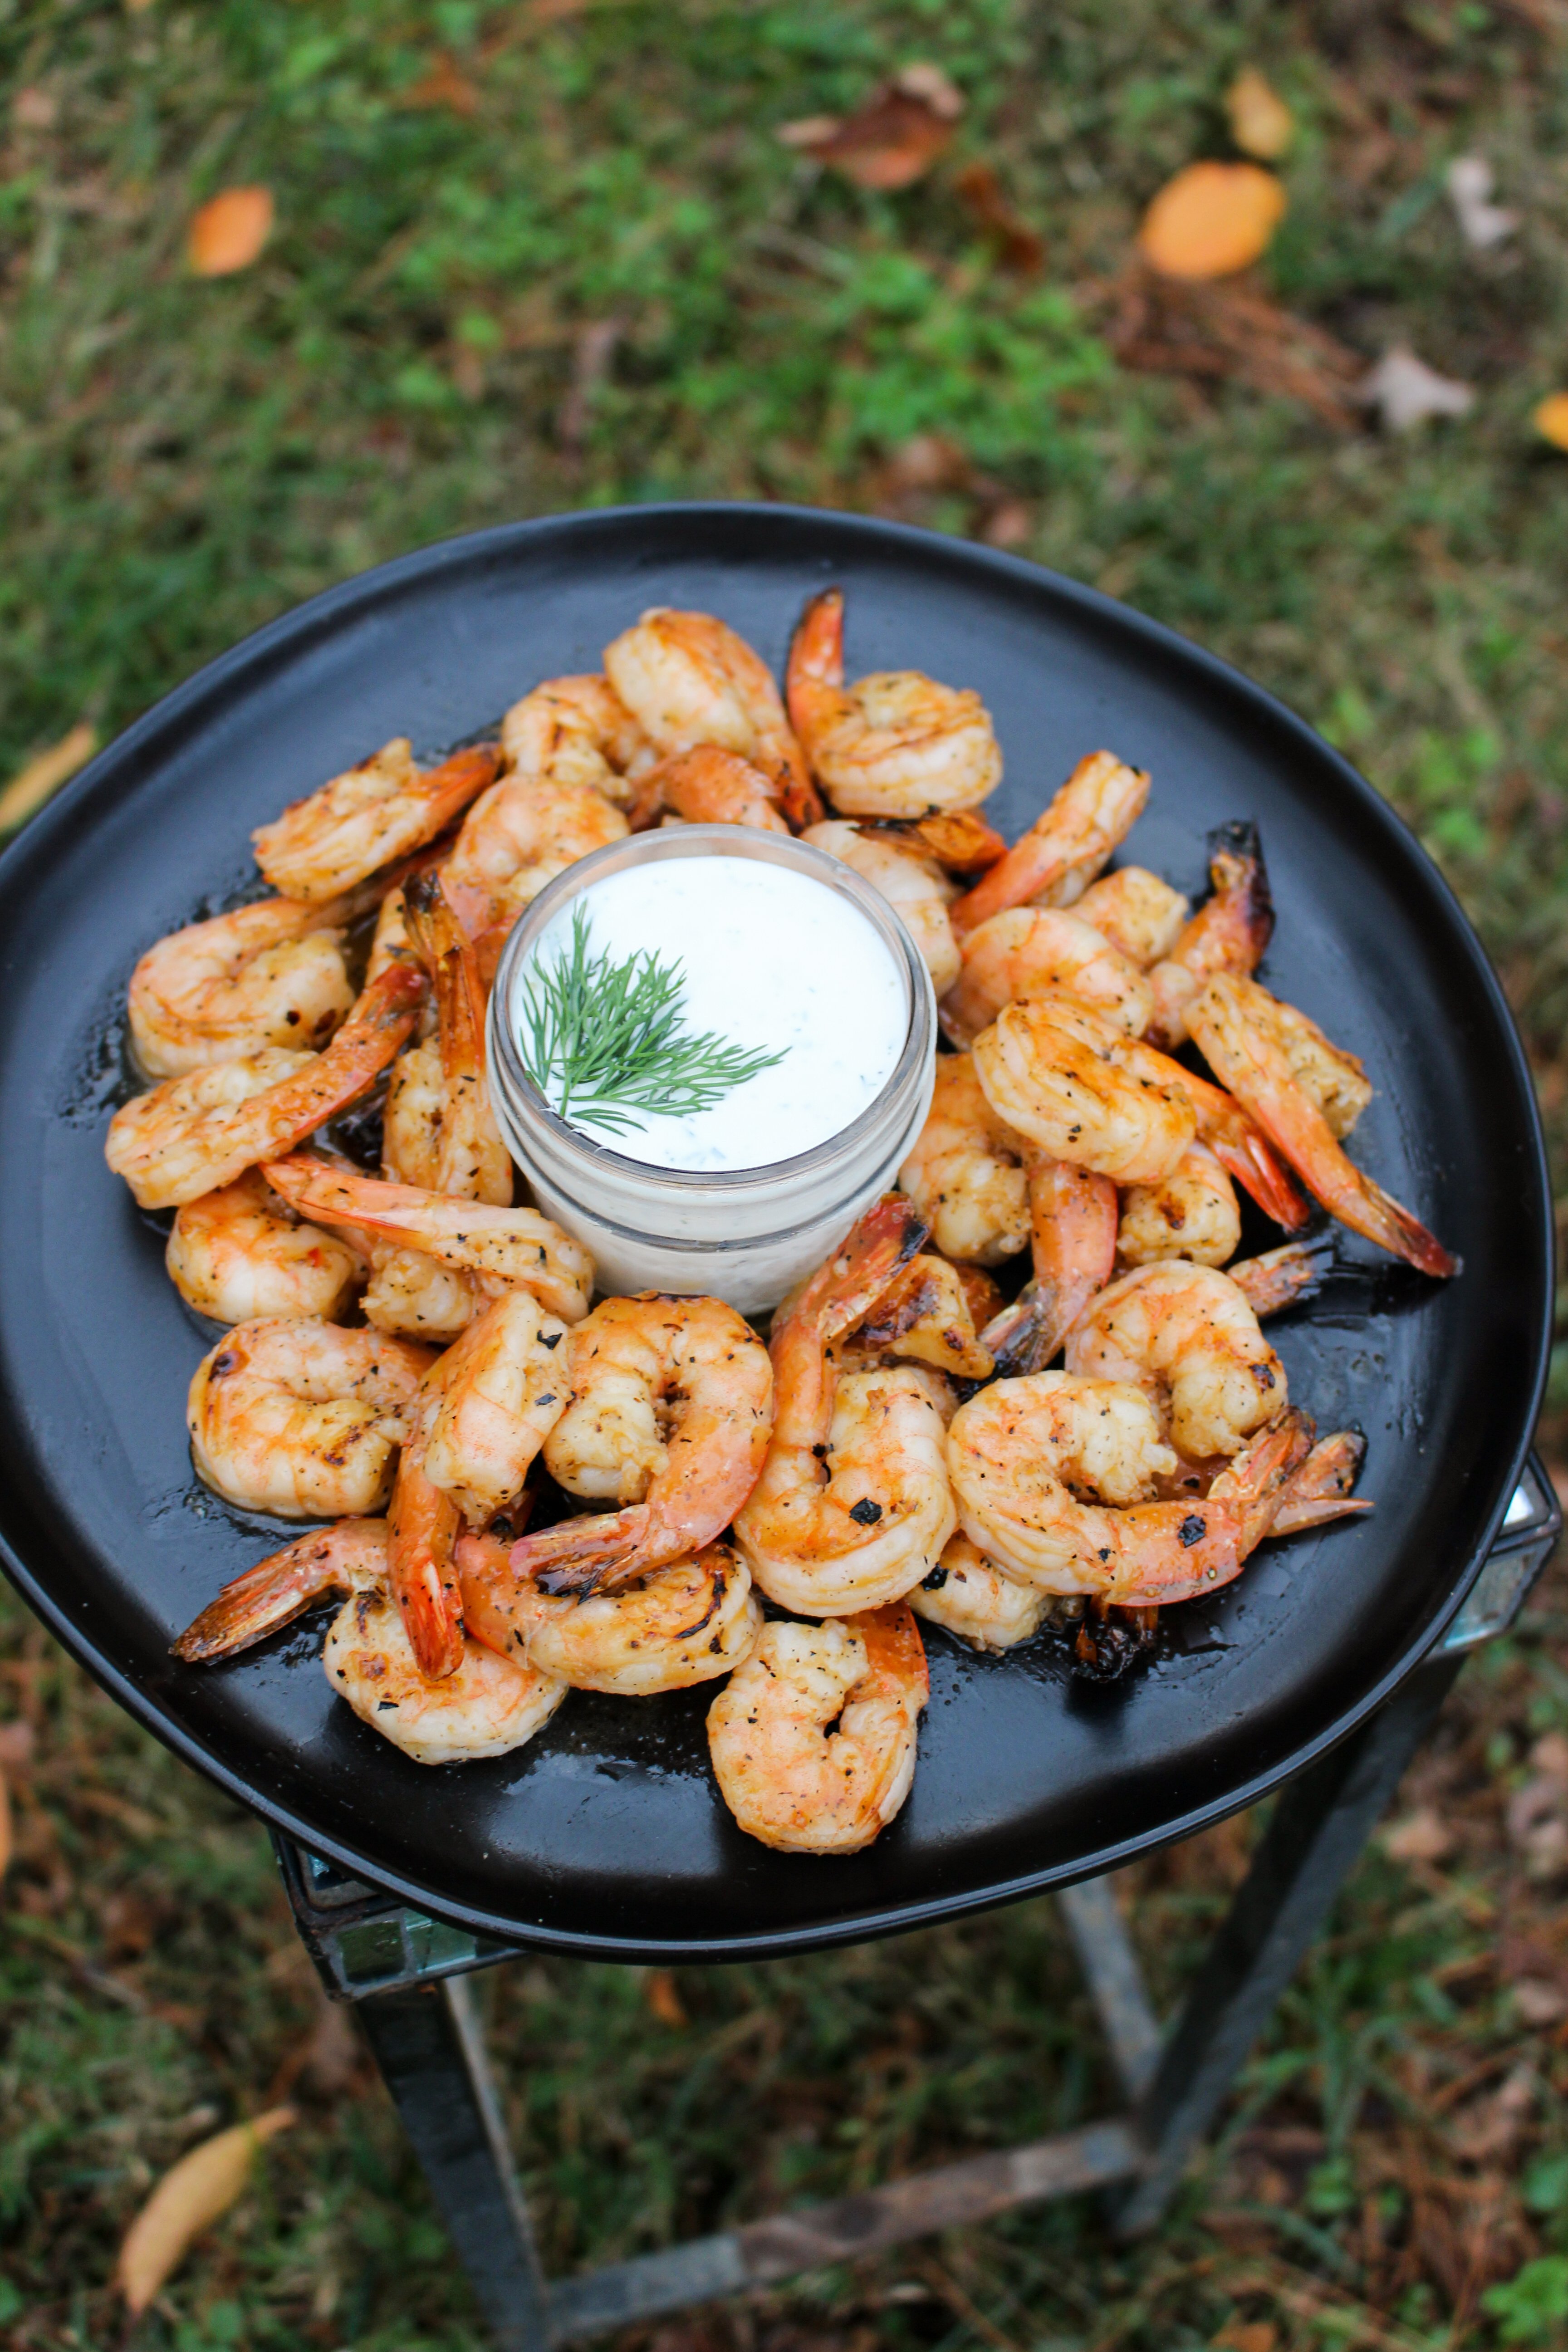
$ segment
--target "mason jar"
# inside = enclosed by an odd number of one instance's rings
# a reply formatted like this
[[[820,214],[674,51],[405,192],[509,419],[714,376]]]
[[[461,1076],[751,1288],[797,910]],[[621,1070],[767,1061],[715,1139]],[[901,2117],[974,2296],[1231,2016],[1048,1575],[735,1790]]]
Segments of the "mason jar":
[[[580,1240],[594,1255],[600,1293],[617,1296],[647,1290],[719,1296],[745,1315],[765,1311],[832,1254],[860,1213],[890,1187],[924,1124],[933,1093],[937,1021],[931,979],[922,957],[893,908],[859,876],[822,850],[785,835],[728,824],[679,824],[634,835],[577,860],[547,885],[518,920],[503,950],[488,1013],[489,1075],[497,1123],[540,1208]],[[901,1051],[878,1095],[837,1132],[795,1157],[721,1172],[663,1168],[619,1152],[560,1118],[526,1070],[520,1043],[521,1001],[528,968],[539,941],[582,892],[630,867],[692,858],[761,861],[789,868],[847,899],[879,936],[893,965],[907,1017]]]

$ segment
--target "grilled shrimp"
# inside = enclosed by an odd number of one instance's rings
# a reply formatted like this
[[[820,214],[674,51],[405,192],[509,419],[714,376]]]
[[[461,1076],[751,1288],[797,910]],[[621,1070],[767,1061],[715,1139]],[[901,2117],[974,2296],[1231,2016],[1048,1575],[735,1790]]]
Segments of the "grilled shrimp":
[[[909,1596],[909,1604],[920,1617],[941,1626],[981,1651],[1001,1653],[1032,1637],[1052,1608],[1052,1594],[1013,1577],[997,1565],[962,1530],[950,1538],[937,1568]]]
[[[712,744],[738,753],[763,771],[791,825],[799,829],[820,819],[824,813],[772,676],[752,649],[736,633],[711,615],[655,606],[604,650],[605,667],[615,690],[662,756]]]
[[[468,1533],[458,1538],[457,1559],[466,1623],[475,1638],[557,1676],[569,1686],[639,1696],[690,1686],[728,1673],[751,1653],[763,1620],[746,1569],[726,1544],[712,1543],[692,1558],[678,1560],[613,1593],[595,1593],[580,1599],[549,1595],[510,1570],[508,1547],[495,1537]]]
[[[689,823],[730,823],[787,835],[790,829],[776,805],[774,781],[742,755],[714,744],[675,754],[648,770],[639,780],[629,811],[633,831],[647,829],[665,811]]]
[[[773,1373],[767,1353],[743,1319],[721,1299],[651,1293],[605,1299],[573,1333],[563,1370],[569,1401],[545,1447],[550,1474],[571,1493],[621,1506],[608,1514],[577,1517],[522,1538],[513,1552],[514,1566],[555,1592],[608,1588],[700,1550],[723,1530],[755,1483],[772,1428]]]
[[[1091,1303],[1068,1339],[1065,1361],[1068,1371],[1100,1381],[1137,1384],[1153,1401],[1174,1446],[1189,1462],[1238,1454],[1263,1426],[1276,1420],[1288,1402],[1286,1370],[1259,1330],[1258,1319],[1240,1287],[1216,1268],[1169,1260],[1135,1268],[1116,1280]]]
[[[364,990],[341,1030],[320,1055],[269,1048],[169,1080],[122,1106],[110,1122],[104,1150],[109,1166],[127,1181],[140,1207],[152,1209],[178,1206],[226,1185],[263,1159],[288,1150],[366,1092],[408,1036],[426,989],[422,976],[405,965],[393,964]]]
[[[1048,1593],[1095,1595],[1127,1606],[1160,1604],[1193,1597],[1233,1579],[1271,1525],[1290,1476],[1309,1453],[1311,1424],[1292,1410],[1273,1424],[1223,1472],[1202,1500],[1154,1501],[1155,1482],[1176,1468],[1176,1456],[1161,1439],[1154,1408],[1140,1387],[1049,1370],[991,1384],[959,1409],[948,1432],[949,1467],[964,1531],[994,1562]]]
[[[776,1384],[774,1425],[761,1475],[733,1525],[736,1538],[763,1594],[782,1606],[816,1615],[845,1615],[900,1598],[933,1567],[955,1521],[942,1461],[942,1416],[921,1371],[913,1366],[842,1375],[831,1343],[862,1320],[924,1239],[924,1227],[908,1202],[893,1194],[866,1213],[840,1249],[774,1318],[771,1349]]]
[[[1170,1176],[1159,1183],[1128,1187],[1122,1198],[1115,1249],[1123,1265],[1135,1267],[1178,1257],[1208,1266],[1226,1266],[1234,1256],[1240,1239],[1240,1216],[1234,1186],[1228,1174],[1206,1145],[1194,1141]]]
[[[818,782],[840,815],[909,818],[975,807],[1001,780],[1002,760],[989,715],[975,690],[945,687],[918,671],[877,672],[845,688],[843,653],[844,602],[842,592],[831,589],[808,602],[790,647],[786,689],[790,716]]]
[[[485,995],[473,947],[455,914],[438,874],[431,871],[409,882],[405,894],[407,924],[411,939],[431,980],[437,1006],[440,1098],[438,1113],[431,1122],[428,1147],[420,1156],[430,1168],[428,1190],[510,1207],[512,1196],[512,1168],[490,1104],[486,1064]],[[426,1181],[390,1167],[387,1171],[411,1182]]]
[[[397,1613],[387,1601],[386,1521],[354,1517],[312,1532],[231,1580],[173,1645],[173,1654],[185,1663],[212,1662],[236,1654],[329,1597],[348,1597],[327,1633],[322,1663],[329,1682],[363,1720],[417,1761],[429,1764],[468,1761],[510,1751],[533,1735],[559,1706],[567,1687],[519,1660],[467,1642],[457,1672],[437,1683],[420,1674]]]
[[[809,827],[803,838],[848,865],[892,905],[908,929],[931,973],[933,989],[940,998],[951,987],[960,970],[960,958],[946,911],[952,892],[930,861],[847,821],[836,818]]]
[[[981,1087],[971,1054],[938,1055],[932,1106],[916,1143],[899,1172],[899,1185],[929,1224],[935,1247],[946,1257],[989,1266],[1017,1254],[1030,1238],[1030,1213],[1022,1160],[1027,1147],[1021,1136],[994,1112]]]
[[[1142,1035],[1154,1001],[1148,982],[1138,967],[1077,913],[1060,909],[1016,908],[986,919],[963,938],[962,972],[942,1003],[942,1025],[950,1039],[967,1048],[1009,1003],[1059,991],[1090,1005],[1132,1037]]]
[[[555,876],[593,851],[626,837],[628,828],[625,815],[594,785],[520,772],[504,775],[486,791],[470,810],[441,873],[447,899],[492,973],[499,949],[521,912]]]
[[[951,919],[960,940],[994,914],[1027,903],[1044,907],[1070,907],[1080,898],[1141,814],[1148,795],[1150,778],[1102,751],[1085,757],[1032,827],[953,908]]]
[[[423,1673],[437,1679],[457,1671],[463,1655],[464,1624],[453,1550],[464,1520],[480,1524],[520,1496],[531,1465],[564,1407],[564,1386],[557,1353],[568,1327],[542,1312],[529,1294],[514,1290],[492,1303],[428,1370],[411,1406],[389,1511],[388,1583]]]
[[[590,786],[618,805],[629,801],[636,779],[658,759],[658,753],[605,677],[596,674],[557,677],[542,683],[508,709],[501,723],[502,746],[509,766],[531,782],[545,779],[563,784]]]
[[[1195,1133],[1268,1213],[1291,1231],[1303,1223],[1307,1212],[1284,1163],[1262,1130],[1233,1097],[1143,1042],[1129,1038],[1114,1024],[1077,998],[1057,994],[1008,1009],[989,1034],[1011,1022],[1016,1032],[1007,1055],[997,1057],[1005,1068],[1002,1082],[1022,1102],[1028,1101],[1030,1070],[1046,1074],[1041,1100],[1051,1133],[1071,1144],[1056,1154],[1084,1164],[1079,1139],[1072,1137],[1072,1095],[1054,1072],[1058,1061],[1069,1077],[1081,1070],[1092,1086],[1105,1087],[1081,1052],[1051,1045],[1051,1033],[1058,1033],[1125,1076],[1134,1090],[1115,1097],[1134,1113],[1139,1095],[1184,1097],[1191,1107]],[[1120,1181],[1161,1181],[1126,1170]],[[976,1068],[989,1093],[984,1061],[977,1055]],[[1043,1135],[1042,1148],[1053,1149]]]
[[[1117,1241],[1117,1191],[1109,1178],[1027,1150],[1025,1160],[1031,1217],[1032,1277],[1016,1300],[997,1313],[982,1332],[982,1344],[992,1353],[998,1371],[1010,1377],[1041,1369],[1050,1362],[1091,1301],[1110,1279]]]
[[[342,1239],[297,1219],[255,1169],[237,1180],[180,1207],[166,1249],[166,1268],[182,1296],[198,1312],[223,1323],[237,1324],[260,1318],[301,1317],[334,1321],[346,1312],[365,1277],[366,1266],[358,1251]]]
[[[302,1318],[258,1319],[235,1327],[205,1356],[191,1381],[186,1414],[195,1464],[205,1482],[238,1507],[288,1517],[363,1516],[379,1509],[391,1488],[394,1452],[406,1437],[414,1398],[433,1359],[429,1349]]]
[[[1283,1536],[1307,1530],[1349,1516],[1364,1514],[1374,1507],[1371,1499],[1354,1496],[1352,1493],[1364,1457],[1366,1440],[1359,1431],[1346,1429],[1318,1441],[1289,1481],[1270,1530],[1272,1535]]]
[[[404,1185],[388,1184],[304,1152],[263,1165],[268,1180],[296,1209],[314,1221],[384,1239],[477,1278],[475,1295],[488,1297],[511,1286],[530,1290],[549,1312],[572,1324],[585,1315],[593,1281],[593,1261],[579,1242],[536,1211],[469,1202]]]
[[[1074,911],[1095,929],[1144,972],[1170,955],[1191,912],[1189,900],[1161,877],[1142,867],[1128,865],[1092,882],[1074,905]]]
[[[361,1594],[346,1602],[328,1631],[321,1661],[329,1684],[367,1724],[420,1765],[456,1764],[504,1755],[525,1744],[550,1719],[566,1695],[566,1685],[468,1639],[451,1675],[435,1681],[423,1675],[396,1608],[382,1596]]]
[[[1211,895],[1149,975],[1155,1004],[1149,1033],[1153,1042],[1173,1050],[1188,1037],[1186,1011],[1207,980],[1218,972],[1250,975],[1265,952],[1274,929],[1274,912],[1257,827],[1252,823],[1235,823],[1218,828],[1209,835]]]
[[[976,1077],[996,1117],[1047,1155],[1126,1183],[1156,1183],[1173,1173],[1194,1138],[1197,1118],[1178,1068],[1169,1082],[1112,1058],[1073,1016],[1070,1002],[1055,996],[1007,1004],[972,1048]]]
[[[501,756],[493,745],[460,750],[429,772],[419,771],[407,739],[395,739],[375,754],[287,808],[280,817],[252,833],[258,865],[272,887],[288,897],[312,902],[330,900],[437,836],[493,780]]]
[[[978,1267],[961,1268],[935,1254],[921,1251],[910,1259],[878,1298],[870,1311],[836,1352],[845,1368],[859,1370],[897,1358],[928,1364],[944,1374],[969,1381],[988,1379],[993,1370],[992,1354],[978,1338],[972,1300],[977,1297],[993,1308],[1001,1297],[994,1285]]]
[[[359,909],[351,897],[320,906],[288,898],[269,898],[194,924],[163,938],[140,959],[130,982],[128,1011],[132,1045],[138,1066],[152,1080],[178,1076],[268,1047],[318,1051],[341,1024],[354,1001],[342,950],[342,928]]]
[[[754,1649],[713,1703],[708,1717],[710,1752],[721,1793],[742,1830],[778,1851],[816,1853],[858,1852],[899,1812],[913,1782],[919,1715],[929,1697],[929,1678],[918,1625],[907,1605],[894,1604],[824,1624],[765,1623]]]
[[[1318,1096],[1324,1081],[1299,1068],[1289,1050],[1301,1033],[1276,1016],[1284,1009],[1252,982],[1223,975],[1211,980],[1188,1009],[1189,1029],[1209,1064],[1317,1198],[1339,1221],[1428,1275],[1444,1278],[1458,1272],[1460,1264],[1421,1223],[1347,1158]]]

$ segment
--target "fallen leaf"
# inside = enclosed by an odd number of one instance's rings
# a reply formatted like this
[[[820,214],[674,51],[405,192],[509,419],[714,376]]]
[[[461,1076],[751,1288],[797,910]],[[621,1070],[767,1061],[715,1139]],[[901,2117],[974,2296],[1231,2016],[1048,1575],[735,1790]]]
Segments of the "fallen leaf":
[[[191,2150],[163,2177],[133,2221],[121,2245],[115,2277],[133,2318],[140,2315],[183,2260],[194,2241],[235,2203],[246,2184],[258,2147],[297,2121],[296,2109],[280,2105],[247,2123],[226,2129]]]
[[[689,2022],[688,2014],[682,2003],[672,1973],[667,1969],[652,1969],[645,1980],[645,1996],[649,2011],[665,2025],[674,2028],[684,2028]]]
[[[776,135],[782,142],[844,173],[859,186],[890,192],[910,185],[928,172],[948,146],[966,104],[963,95],[937,66],[917,62],[900,70],[848,118],[816,116],[780,126]]]
[[[1232,377],[1267,394],[1300,400],[1330,425],[1347,432],[1354,425],[1353,387],[1364,371],[1363,359],[1322,329],[1281,309],[1252,285],[1180,281],[1134,262],[1110,289],[1118,306],[1108,330],[1110,345],[1122,366],[1141,371],[1189,376],[1203,381]]]
[[[571,383],[562,404],[557,425],[558,437],[565,456],[574,460],[581,456],[595,396],[609,377],[616,348],[626,331],[626,320],[614,316],[584,323],[577,331],[574,341]]]
[[[25,86],[17,89],[12,101],[12,118],[19,129],[46,130],[53,127],[58,118],[58,100],[53,94],[36,86]]]
[[[1533,2067],[1524,2064],[1515,2067],[1500,2088],[1462,2107],[1447,2126],[1446,2135],[1454,2152],[1466,2161],[1478,2162],[1510,2156],[1523,2137],[1541,2086]]]
[[[4,1877],[12,1857],[14,1843],[9,1787],[4,1772],[0,1770],[0,1878]]]
[[[1029,507],[1020,500],[1004,500],[992,513],[984,524],[982,535],[986,544],[1001,550],[1008,550],[1026,544],[1033,534],[1034,520]]]
[[[402,108],[414,110],[444,109],[464,117],[474,115],[478,108],[479,91],[463,76],[451,56],[442,56],[420,79],[401,93],[397,102]]]
[[[1137,239],[1146,260],[1162,274],[1182,279],[1206,279],[1231,275],[1256,261],[1267,249],[1289,204],[1284,186],[1276,176],[1253,163],[1198,162],[1181,170],[1151,201]]]
[[[1568,1994],[1553,1983],[1544,1979],[1525,1976],[1517,1979],[1512,1986],[1514,2000],[1521,2020],[1531,2028],[1542,2028],[1554,2024],[1568,2017]]]
[[[1223,2347],[1225,2352],[1274,2352],[1279,2340],[1278,2331],[1272,2323],[1262,2321],[1242,2323],[1231,2322],[1212,2339],[1216,2352]]]
[[[32,1724],[23,1719],[15,1719],[0,1725],[0,1769],[14,1772],[26,1769],[32,1762],[36,1746],[36,1738]]]
[[[1455,1839],[1434,1808],[1423,1807],[1389,1826],[1382,1834],[1383,1849],[1394,1861],[1435,1863],[1446,1857],[1452,1850]]]
[[[1537,1773],[1558,1780],[1568,1786],[1568,1738],[1557,1731],[1542,1736],[1533,1742],[1530,1750],[1530,1761]]]
[[[187,248],[190,266],[195,274],[208,277],[233,274],[253,264],[265,247],[274,222],[274,205],[270,190],[261,185],[232,187],[220,193],[197,211],[191,223]]]
[[[1520,214],[1489,202],[1494,184],[1493,166],[1481,156],[1468,155],[1455,159],[1447,169],[1445,184],[1465,241],[1473,250],[1486,250],[1505,239],[1518,228]]]
[[[1045,243],[1040,234],[1019,215],[1005,196],[994,169],[983,162],[972,163],[955,174],[952,185],[979,226],[998,240],[1003,266],[1023,276],[1037,275],[1045,265]]]
[[[1295,125],[1292,112],[1257,68],[1249,66],[1239,72],[1226,94],[1226,109],[1235,143],[1248,156],[1266,162],[1276,161],[1287,152],[1293,140]]]
[[[1473,387],[1436,373],[1405,346],[1397,346],[1387,352],[1358,386],[1353,396],[1363,404],[1378,408],[1385,428],[1403,433],[1433,415],[1464,415],[1475,403]]]
[[[86,721],[79,721],[58,741],[26,762],[0,793],[0,835],[22,824],[92,756],[98,741],[95,729]]]

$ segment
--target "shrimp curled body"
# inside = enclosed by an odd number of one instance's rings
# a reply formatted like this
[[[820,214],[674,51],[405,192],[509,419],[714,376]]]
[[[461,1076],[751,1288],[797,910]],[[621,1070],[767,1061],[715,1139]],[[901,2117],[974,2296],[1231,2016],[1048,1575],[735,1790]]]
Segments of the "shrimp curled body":
[[[190,1383],[187,1419],[195,1466],[205,1481],[227,1500],[244,1508],[288,1517],[363,1516],[380,1508],[390,1490],[394,1453],[407,1433],[410,1407],[432,1358],[427,1349],[306,1318],[266,1318],[236,1327],[203,1360]]]
[[[721,1794],[742,1830],[776,1851],[818,1853],[860,1852],[900,1811],[913,1782],[919,1715],[929,1696],[929,1678],[918,1626],[908,1606],[897,1605],[826,1623],[770,1622],[763,1627],[755,1647],[708,1711],[710,1752]]]

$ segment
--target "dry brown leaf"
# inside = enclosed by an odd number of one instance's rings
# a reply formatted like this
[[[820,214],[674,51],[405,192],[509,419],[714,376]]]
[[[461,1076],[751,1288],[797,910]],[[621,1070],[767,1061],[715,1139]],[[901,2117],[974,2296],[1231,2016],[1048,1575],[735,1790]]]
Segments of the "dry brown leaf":
[[[1256,68],[1248,67],[1240,71],[1226,94],[1226,109],[1235,143],[1247,155],[1264,162],[1274,162],[1285,154],[1292,142],[1295,126],[1291,110]]]
[[[87,721],[79,721],[56,743],[26,761],[0,793],[0,835],[22,824],[91,757],[97,744],[96,730]]]
[[[862,187],[884,191],[902,189],[923,176],[945,151],[966,105],[963,95],[937,66],[917,62],[900,70],[848,118],[814,117],[781,126],[776,134],[782,142],[838,170]]]
[[[659,2021],[671,2028],[682,2028],[688,2024],[689,2019],[671,1972],[667,1969],[652,1969],[645,1980],[645,1996],[648,2008]]]
[[[1423,1807],[1389,1826],[1380,1839],[1385,1853],[1398,1862],[1436,1863],[1452,1852],[1454,1836],[1433,1807]]]
[[[1274,2352],[1279,2341],[1278,2329],[1270,2322],[1237,2322],[1232,2321],[1213,2338],[1215,2352]]]
[[[245,2187],[258,2147],[297,2121],[297,2110],[279,2105],[249,2121],[219,2133],[190,2151],[163,2177],[131,2226],[121,2249],[115,2278],[132,2316],[140,2315],[178,2266],[195,2240],[232,2206]]]
[[[415,110],[444,109],[460,116],[473,116],[479,106],[479,91],[462,74],[451,56],[441,56],[420,79],[402,93],[397,102],[403,108]]]
[[[1540,436],[1557,447],[1568,451],[1568,391],[1549,395],[1533,411],[1532,425]]]
[[[17,89],[12,100],[12,119],[18,128],[28,130],[47,130],[54,127],[58,115],[58,101],[53,94],[37,86],[27,85]]]
[[[974,162],[955,173],[952,185],[979,226],[998,240],[1003,265],[1023,276],[1038,275],[1046,263],[1043,236],[1013,208],[993,167],[983,162]]]
[[[1137,240],[1145,258],[1162,274],[1180,279],[1200,280],[1228,276],[1252,264],[1266,251],[1287,208],[1287,193],[1278,178],[1254,163],[1194,163],[1177,173],[1150,202]]]
[[[1202,382],[1232,377],[1266,394],[1300,400],[1327,425],[1347,431],[1354,425],[1354,388],[1363,371],[1363,360],[1324,330],[1285,310],[1247,283],[1181,282],[1133,264],[1109,290],[1118,304],[1107,337],[1121,365],[1141,371],[1189,376]]]
[[[187,249],[190,267],[196,275],[210,277],[232,274],[252,265],[262,252],[273,226],[274,205],[270,190],[263,186],[252,185],[226,189],[199,209],[190,224]]]

